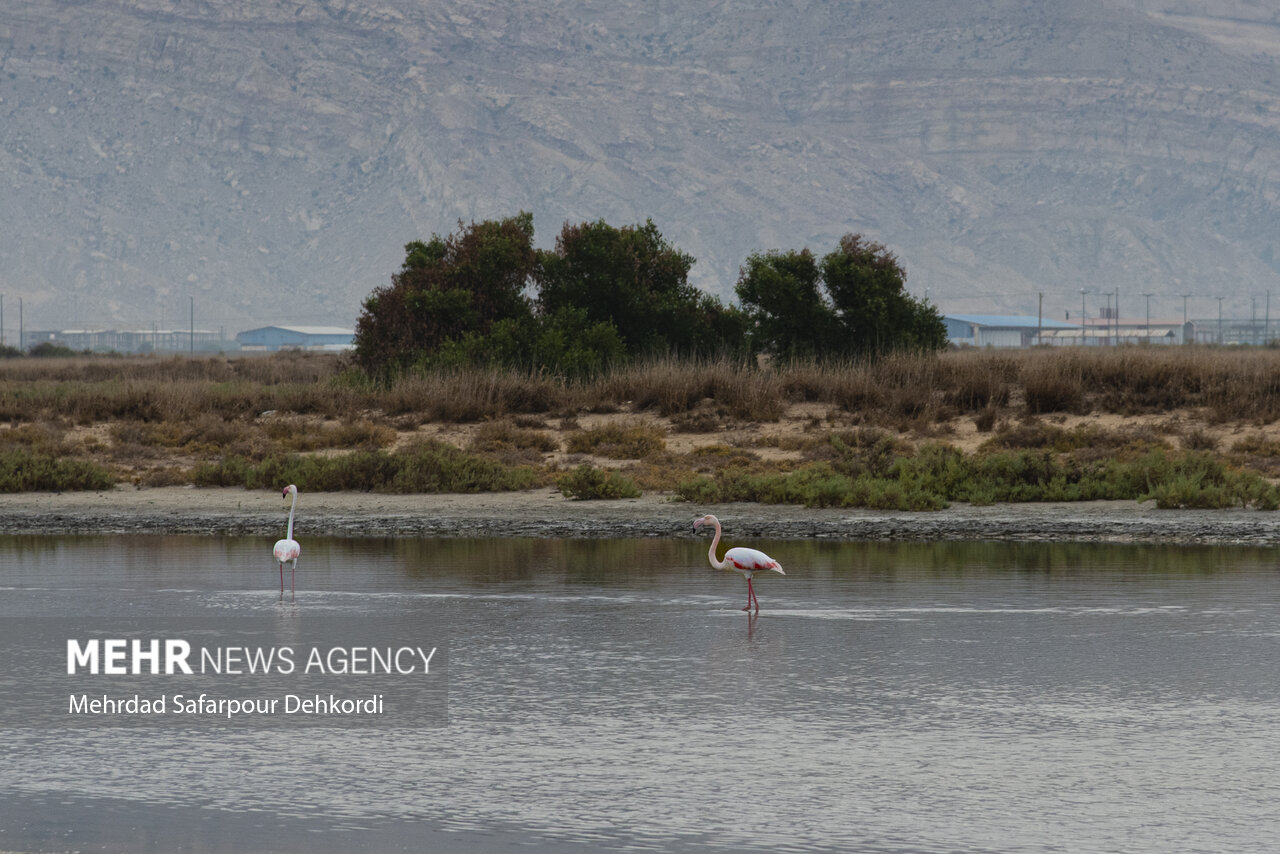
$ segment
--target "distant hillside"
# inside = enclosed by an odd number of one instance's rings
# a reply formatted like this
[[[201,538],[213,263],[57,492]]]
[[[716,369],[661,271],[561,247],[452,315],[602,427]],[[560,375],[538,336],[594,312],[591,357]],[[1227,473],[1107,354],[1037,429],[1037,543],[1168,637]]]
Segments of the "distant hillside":
[[[667,238],[697,258],[696,283],[727,296],[749,251],[806,246],[825,252],[847,231],[860,231],[894,248],[908,268],[910,287],[950,310],[1035,312],[1038,290],[1054,316],[1079,305],[1079,289],[1119,289],[1136,314],[1141,291],[1154,291],[1153,312],[1181,314],[1180,293],[1193,293],[1192,314],[1216,313],[1219,294],[1228,313],[1248,313],[1250,296],[1280,289],[1280,15],[1261,4],[1236,0],[981,0],[744,0],[718,3],[455,0],[203,0],[8,0],[0,20],[0,291],[8,296],[5,326],[14,329],[16,297],[24,298],[27,327],[72,323],[183,323],[194,298],[198,324],[352,323],[363,298],[398,268],[406,241],[452,230],[458,220],[534,211],[539,245],[550,246],[564,221],[655,222]]]

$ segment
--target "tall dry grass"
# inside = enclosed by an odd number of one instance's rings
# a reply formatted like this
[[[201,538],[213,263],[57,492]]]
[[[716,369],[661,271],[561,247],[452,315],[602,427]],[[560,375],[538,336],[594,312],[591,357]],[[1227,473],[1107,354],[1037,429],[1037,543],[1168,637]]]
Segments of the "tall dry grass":
[[[827,363],[797,362],[758,368],[728,361],[661,360],[625,367],[594,378],[574,379],[502,369],[469,369],[418,373],[387,386],[365,381],[334,355],[284,354],[267,357],[87,357],[48,360],[18,359],[0,361],[0,421],[12,423],[188,422],[205,417],[250,420],[270,411],[332,419],[397,419],[397,423],[466,422],[534,415],[569,416],[576,412],[629,410],[673,417],[706,410],[709,405],[730,421],[767,422],[779,419],[794,402],[819,402],[858,415],[865,423],[891,425],[907,419],[928,421],[1004,408],[1013,413],[1094,412],[1133,414],[1197,407],[1212,421],[1280,419],[1280,351],[1191,347],[1011,351],[955,351],[936,356],[899,354],[873,362]]]
[[[1272,421],[1280,416],[1280,351],[1263,349],[1182,347],[1129,347],[1092,350],[1031,351],[1018,354],[1019,376],[1028,408],[1038,412],[1076,410],[1126,414],[1150,413],[1187,408],[1203,409],[1211,421],[1259,420]],[[953,358],[968,354],[949,354]]]
[[[77,488],[122,478],[147,483],[219,482],[256,484],[291,475],[317,484],[360,483],[359,488],[509,488],[554,482],[578,497],[616,492],[626,486],[587,466],[563,478],[545,455],[556,450],[627,462],[634,487],[661,488],[688,481],[697,495],[923,508],[951,500],[1064,500],[1117,495],[1115,483],[1128,484],[1123,495],[1150,494],[1170,507],[1206,501],[1267,506],[1280,502],[1280,493],[1255,479],[1280,473],[1280,454],[1262,437],[1221,449],[1215,431],[1182,432],[1187,418],[1162,419],[1175,427],[1113,432],[1059,426],[1047,413],[1156,413],[1195,409],[1191,423],[1266,423],[1280,418],[1280,351],[1192,347],[1014,351],[956,351],[934,356],[898,354],[872,362],[771,364],[760,368],[731,361],[658,360],[577,379],[502,369],[456,369],[415,373],[388,385],[369,381],[335,355],[285,354],[262,357],[94,357],[0,360],[0,457],[12,461],[12,477],[0,477],[0,488]],[[714,453],[676,453],[667,449],[667,433],[716,432],[732,424],[774,422],[805,401],[824,405],[826,418],[810,409],[801,459],[778,463],[723,446]],[[407,452],[397,431],[427,423],[483,422],[467,449]],[[946,435],[959,416],[971,417],[991,438],[972,456],[940,443],[901,443],[895,435],[908,427],[916,437]],[[570,429],[585,412],[623,412],[628,423]],[[1180,433],[1176,447],[1158,433]],[[1196,484],[1217,484],[1208,498]]]

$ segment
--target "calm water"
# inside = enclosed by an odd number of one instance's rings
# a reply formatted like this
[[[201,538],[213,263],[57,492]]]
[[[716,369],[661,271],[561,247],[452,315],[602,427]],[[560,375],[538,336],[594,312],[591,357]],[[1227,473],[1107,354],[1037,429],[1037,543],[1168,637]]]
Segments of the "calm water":
[[[748,619],[742,578],[708,569],[703,545],[693,541],[311,540],[304,544],[296,597],[280,597],[269,543],[255,538],[0,538],[0,619],[185,619],[204,625],[262,617],[304,621],[318,615],[448,622],[448,724],[355,730],[336,727],[167,729],[9,727],[0,731],[0,850],[33,851],[420,851],[588,851],[603,848],[694,851],[1069,852],[1264,851],[1280,846],[1280,607],[1273,549],[965,544],[901,545],[759,542],[789,570],[758,581],[762,615]]]

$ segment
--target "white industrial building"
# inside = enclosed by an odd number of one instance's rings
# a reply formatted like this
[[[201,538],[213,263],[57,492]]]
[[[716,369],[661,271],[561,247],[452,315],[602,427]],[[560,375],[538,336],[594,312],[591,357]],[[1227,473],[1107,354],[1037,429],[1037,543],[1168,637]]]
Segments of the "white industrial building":
[[[283,349],[322,350],[350,350],[354,345],[354,330],[327,326],[267,326],[238,333],[235,338],[243,350],[277,351]]]
[[[1035,346],[1039,334],[1057,331],[1079,331],[1079,325],[1061,321],[1038,318],[1034,316],[1018,316],[975,314],[945,314],[943,318],[949,341],[953,344],[980,347],[1013,348]]]
[[[943,318],[951,344],[979,347],[1010,348],[1037,346],[1109,346],[1143,344],[1158,345],[1182,344],[1184,340],[1203,341],[1215,340],[1197,325],[1165,320],[1130,320],[1106,317],[1090,318],[1082,324],[1027,316],[947,314]]]
[[[131,329],[80,328],[76,329],[35,330],[22,333],[23,347],[27,349],[46,343],[62,346],[78,352],[146,353],[155,352],[217,352],[227,348],[228,343],[220,330],[196,329]]]

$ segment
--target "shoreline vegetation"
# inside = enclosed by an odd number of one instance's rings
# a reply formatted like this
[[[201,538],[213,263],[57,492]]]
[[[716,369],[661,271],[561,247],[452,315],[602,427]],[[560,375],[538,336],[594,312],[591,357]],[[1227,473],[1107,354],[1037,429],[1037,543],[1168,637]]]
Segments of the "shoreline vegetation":
[[[1280,508],[1280,350],[1191,347],[1015,351],[965,350],[836,364],[794,363],[755,367],[729,361],[658,360],[573,379],[510,369],[457,368],[415,372],[384,385],[370,381],[339,355],[292,352],[262,356],[85,356],[0,360],[0,492],[103,490],[120,485],[273,488],[293,481],[304,493],[339,491],[398,494],[493,493],[553,487],[573,499],[617,499],[652,493],[704,505],[739,502],[882,510],[938,510],[957,502],[980,506],[1011,502],[1133,500],[1164,508]]]

